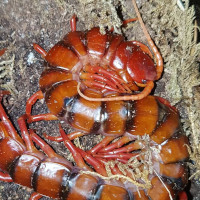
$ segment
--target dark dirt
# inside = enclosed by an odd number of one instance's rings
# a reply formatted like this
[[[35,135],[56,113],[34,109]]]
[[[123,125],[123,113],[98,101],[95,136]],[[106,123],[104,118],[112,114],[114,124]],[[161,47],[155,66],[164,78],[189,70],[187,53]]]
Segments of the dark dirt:
[[[76,3],[70,1],[38,0],[32,0],[34,1],[24,0],[20,1],[14,0],[2,0],[0,3],[0,49],[7,47],[8,51],[2,56],[1,61],[10,59],[14,54],[15,56],[13,75],[11,79],[9,75],[1,80],[0,85],[9,82],[12,78],[14,90],[13,88],[14,94],[4,99],[3,103],[6,108],[11,120],[14,124],[17,130],[19,129],[17,123],[17,118],[24,113],[27,99],[39,89],[38,84],[39,77],[43,70],[43,59],[33,49],[32,43],[39,43],[44,49],[48,50],[57,42],[70,30],[69,21],[71,14],[70,8],[63,6],[63,4],[72,4],[74,7]],[[23,200],[29,199],[32,190],[20,186],[13,183],[8,183],[0,182],[0,199],[3,200]],[[38,134],[42,135],[43,132],[53,135],[58,135],[58,122],[37,122],[30,125],[30,128],[36,129]],[[95,144],[99,137],[93,136],[86,136],[80,139],[80,144],[86,148],[89,148]],[[49,144],[55,149],[57,153],[67,158],[68,151],[66,149],[63,144],[48,141]],[[46,105],[43,101],[39,101],[33,108],[33,114],[44,113],[48,112]],[[135,28],[134,32],[129,31],[125,34],[129,40],[133,35],[140,40],[144,40],[143,35],[140,28]],[[199,183],[194,182],[190,190],[190,185],[187,189],[194,194],[194,199],[198,199]],[[164,88],[166,79],[157,83],[156,94],[164,94],[165,92]],[[83,21],[79,18],[78,25],[78,30],[84,30],[85,26]],[[155,32],[151,29],[149,29],[153,38],[156,37]],[[71,132],[70,128],[63,124],[66,131]],[[134,9],[130,7],[129,13]],[[130,0],[126,3],[131,5]],[[148,16],[152,20],[153,16]],[[44,197],[42,199],[48,199],[50,198]]]

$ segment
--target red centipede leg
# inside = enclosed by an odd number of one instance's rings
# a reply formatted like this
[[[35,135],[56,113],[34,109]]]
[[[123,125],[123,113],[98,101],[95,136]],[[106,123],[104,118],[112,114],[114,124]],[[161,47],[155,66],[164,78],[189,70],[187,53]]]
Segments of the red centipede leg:
[[[114,159],[114,160],[119,158],[119,159],[123,158],[124,160],[128,160],[133,157],[136,157],[140,154],[138,153],[122,153],[118,154],[95,154],[92,156],[97,157],[108,159]]]
[[[103,148],[107,146],[114,138],[115,140],[115,137],[107,136],[102,140],[102,141],[93,147],[93,148],[88,151],[88,153],[93,154],[95,154]]]
[[[93,170],[88,166],[87,165],[84,160],[80,153],[77,149],[69,139],[62,128],[60,124],[59,123],[59,128],[62,138],[63,136],[64,144],[69,150],[72,154],[75,161],[78,167],[91,171]]]
[[[104,166],[108,161],[108,159],[103,158],[99,157],[95,157],[95,158],[103,163],[104,163]],[[117,161],[122,162],[120,163],[126,164],[129,160],[130,159],[118,158],[117,157]]]
[[[154,87],[154,82],[152,81],[148,81],[145,88],[144,89],[141,93],[132,95],[123,96],[111,97],[95,98],[89,97],[83,94],[80,90],[80,83],[78,83],[77,88],[77,90],[80,96],[85,99],[89,101],[118,101],[123,100],[121,101],[134,100],[138,100],[142,99],[147,96],[147,95],[151,93],[151,92]]]
[[[106,83],[105,84],[110,86],[111,87],[116,89],[117,88],[115,83],[114,85],[114,83],[110,81],[106,78],[98,74],[95,74],[87,72],[82,72],[80,76],[81,79],[93,81],[94,80],[101,81],[102,83]]]
[[[96,172],[104,176],[107,176],[107,173],[104,166],[103,167],[102,163],[86,152],[81,149],[78,149],[79,153],[80,152],[82,156],[88,164],[89,164],[94,168]]]
[[[50,113],[45,113],[47,114],[41,114],[37,115],[29,116],[27,120],[28,122],[29,123],[38,121],[42,121],[42,120],[46,121],[57,120],[58,118],[54,115]]]
[[[22,139],[18,134],[15,129],[8,117],[2,105],[1,106],[1,102],[0,105],[0,118],[6,128],[7,131],[8,129],[8,133],[10,137],[18,141],[22,144],[24,143]],[[0,91],[0,101],[0,103],[2,99],[4,95],[10,94],[10,92],[6,91]]]
[[[27,100],[26,107],[26,113],[27,115],[31,115],[32,106],[36,103],[37,100],[42,99],[44,98],[43,94],[41,90],[39,90],[39,91],[35,93]]]
[[[138,18],[140,24],[143,30],[145,37],[146,37],[150,47],[151,47],[152,50],[156,58],[157,67],[156,65],[157,76],[156,79],[158,80],[160,78],[163,71],[163,60],[161,55],[153,41],[150,36],[145,26],[139,11],[137,7],[137,5],[135,1],[136,0],[132,0],[133,5]]]
[[[45,133],[43,133],[43,135],[46,139],[57,142],[63,142],[63,137],[61,136],[50,136]],[[70,140],[74,140],[74,139],[85,135],[85,133],[81,132],[73,132],[69,134],[67,134],[67,135]]]
[[[52,136],[48,135],[45,133],[43,133],[44,138],[45,138],[51,141],[59,142],[63,142],[63,138],[60,136]]]
[[[74,14],[71,19],[70,22],[71,32],[77,31],[76,30],[76,15]]]
[[[106,83],[103,83],[92,80],[83,80],[85,81],[81,81],[88,87],[96,87],[102,89],[106,89],[110,91],[121,92],[123,92],[117,89],[112,87],[113,86],[106,85]]]
[[[70,140],[72,139],[74,134],[72,136],[70,133],[71,137],[70,137],[64,133],[64,131],[60,125],[60,131],[62,135],[62,141],[67,141],[67,149],[70,146],[70,149],[73,148],[75,149],[76,148],[76,152],[77,151],[79,151],[82,157],[91,165],[92,165],[96,172],[102,175],[107,176],[106,170],[105,169],[102,165],[101,162],[100,162],[89,154],[84,151],[80,149],[75,147],[74,148],[72,143],[70,144],[69,141]],[[75,134],[76,136],[76,131]],[[59,139],[60,141],[60,138]]]
[[[180,191],[182,192],[179,192],[178,196],[179,200],[188,200],[188,199],[187,195],[185,191]]]
[[[29,200],[38,200],[43,197],[41,194],[34,192],[33,192],[30,197]]]
[[[123,21],[123,25],[127,25],[128,23],[133,22],[138,20],[138,18],[131,18]]]
[[[139,142],[136,142],[131,144],[126,146],[126,147],[119,148],[113,151],[109,151],[109,153],[117,154],[118,153],[126,153],[130,152],[134,150],[139,150],[137,149],[141,148],[142,143],[141,145]],[[96,145],[91,149],[87,152],[90,154],[95,154],[103,148],[107,146],[115,137],[111,137],[107,136],[101,142]],[[59,142],[63,142],[63,137],[61,136],[50,136],[45,133],[43,133],[43,136],[47,139],[51,140],[52,141]],[[82,136],[85,135],[83,132],[73,132],[69,134],[67,134],[67,136],[69,139],[70,140],[74,140],[74,139]]]
[[[149,48],[144,44],[138,41],[132,41],[132,43],[140,47],[142,50],[143,51],[148,54],[152,59],[153,57],[153,56]]]
[[[36,52],[38,52],[44,59],[46,57],[47,53],[42,47],[35,43],[33,43],[33,47]]]
[[[137,18],[133,18],[125,20],[121,23],[123,23],[123,26],[125,26],[129,23],[135,21],[137,21]],[[113,32],[114,31],[114,27],[113,26],[110,30],[110,32]]]
[[[37,152],[38,154],[38,151],[34,145],[31,139],[31,137],[28,131],[26,124],[26,115],[22,115],[22,116],[18,118],[18,124],[21,131],[21,134],[24,141],[26,145],[26,149],[31,152]],[[41,155],[43,155],[42,152]]]
[[[121,78],[119,76],[115,71],[111,70],[107,71],[107,70],[101,67],[95,66],[86,65],[84,69],[86,72],[95,73],[101,74],[113,81],[115,82],[113,83],[117,83],[116,80],[118,81],[118,84],[121,84],[126,82]]]
[[[132,151],[140,149],[144,146],[143,145],[142,141],[136,141],[132,143],[123,147],[112,150],[114,151],[109,151],[110,154],[126,153],[132,152]]]
[[[109,79],[122,91],[127,92],[131,92],[131,90],[125,85],[121,85],[126,83],[124,81],[124,80],[120,78],[116,72],[112,70],[108,71],[107,70],[102,68],[103,67],[93,66],[85,66],[84,71],[85,69],[86,73],[94,74],[96,73],[104,75],[104,77],[105,77]]]
[[[57,120],[57,117],[54,115],[50,113],[37,115],[31,116],[31,113],[32,107],[36,102],[37,100],[45,98],[44,97],[42,92],[41,90],[39,91],[34,94],[27,100],[26,109],[26,113],[28,117],[27,120],[29,123],[37,121],[46,120],[44,121]]]
[[[5,53],[6,49],[7,48],[4,48],[0,50],[0,56],[1,56]]]
[[[66,167],[71,168],[72,168],[72,164],[67,160],[61,156],[56,153],[47,143],[36,134],[34,132],[31,128],[29,131],[30,131],[30,135],[32,139],[36,144],[40,146],[41,150],[44,151],[45,154],[47,154],[48,158],[52,158],[55,161],[56,160],[60,163],[64,164]]]
[[[36,135],[32,129],[28,130],[30,131],[30,135],[32,140],[38,145],[39,145],[42,150],[49,156],[47,157],[56,157],[57,155],[53,149],[43,140],[37,135]]]
[[[115,165],[115,166],[111,168],[111,170],[112,174],[117,175],[123,175],[123,173],[122,173],[117,165]]]
[[[126,164],[129,160],[128,159],[118,158],[117,157],[117,161],[122,162],[120,163]]]
[[[169,101],[161,97],[156,96],[156,100],[157,99],[162,103],[168,107],[172,108],[174,111],[178,112],[177,108],[171,105]]]
[[[6,182],[13,182],[13,181],[9,174],[1,172],[0,173],[0,180]]]
[[[125,144],[131,141],[131,139],[129,137],[125,136],[121,137],[120,139],[113,143],[101,149],[102,150],[98,151],[102,153],[112,151],[114,149],[120,148],[121,147]]]

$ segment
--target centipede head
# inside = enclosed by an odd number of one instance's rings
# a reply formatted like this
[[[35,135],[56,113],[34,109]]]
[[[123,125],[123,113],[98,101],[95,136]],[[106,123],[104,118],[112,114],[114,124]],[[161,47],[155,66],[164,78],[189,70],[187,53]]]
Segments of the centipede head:
[[[137,45],[132,42],[122,42],[117,48],[114,60],[112,62],[111,66],[117,69],[121,69],[126,70],[132,79],[133,82],[141,83],[145,83],[148,81],[155,81],[156,79],[157,74],[155,65],[153,60],[151,57],[150,51],[146,52],[144,51],[145,49],[140,47],[144,47],[142,43],[138,42],[137,41]]]

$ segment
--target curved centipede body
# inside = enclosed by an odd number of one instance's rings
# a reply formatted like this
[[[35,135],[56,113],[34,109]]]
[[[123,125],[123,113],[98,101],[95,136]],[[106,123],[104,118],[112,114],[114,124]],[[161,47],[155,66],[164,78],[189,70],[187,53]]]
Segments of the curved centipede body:
[[[111,134],[122,135],[129,129],[128,133],[136,130],[131,130],[133,126],[127,127],[127,123],[130,124],[134,115],[132,113],[133,104],[126,100],[139,100],[148,95],[153,87],[153,82],[161,77],[163,66],[162,58],[156,47],[147,32],[145,28],[135,3],[134,2],[137,15],[143,29],[154,54],[156,59],[156,66],[154,63],[151,52],[145,45],[137,41],[125,41],[122,35],[113,34],[110,30],[105,35],[101,34],[98,26],[86,32],[76,31],[76,19],[74,15],[71,20],[71,31],[47,53],[47,52],[38,45],[34,43],[34,49],[41,54],[45,61],[45,69],[40,78],[39,84],[50,112],[54,115],[65,120],[75,128],[79,129],[88,133],[92,132],[96,133]],[[30,115],[32,102],[28,104],[26,113]],[[145,88],[141,92],[137,92],[140,86]],[[116,126],[117,131],[108,126]],[[85,119],[88,122],[86,127],[84,123]],[[113,111],[120,114],[114,116]],[[42,99],[42,94],[38,94]],[[106,103],[101,103],[102,100]],[[82,84],[81,88],[78,87]],[[125,100],[128,102],[123,102]]]
[[[28,131],[26,125],[27,115],[23,115],[17,120],[20,128],[23,140],[18,135],[7,116],[1,104],[0,105],[0,131],[1,135],[0,144],[0,180],[16,183],[28,187],[33,188],[35,192],[30,199],[38,199],[43,195],[58,199],[74,200],[77,199],[83,200],[87,199],[96,200],[109,200],[113,199],[128,200],[150,199],[152,200],[175,199],[178,192],[183,189],[187,182],[187,169],[184,162],[188,157],[187,145],[188,141],[186,137],[177,132],[171,137],[163,142],[159,145],[160,153],[153,153],[153,162],[154,172],[149,177],[151,184],[149,188],[143,188],[143,179],[133,182],[121,175],[117,181],[111,175],[110,179],[104,167],[104,163],[107,159],[105,154],[100,153],[93,156],[74,146],[71,142],[69,136],[66,135],[60,126],[60,131],[66,146],[71,152],[78,167],[73,167],[71,163],[62,157],[58,155],[40,138],[31,130]],[[32,141],[36,142],[45,153],[44,154],[36,149]],[[117,166],[112,169],[113,174],[120,175],[120,171]],[[136,145],[141,147],[141,151],[145,151],[140,142]],[[123,161],[127,162],[126,157],[130,158],[128,153]],[[85,161],[93,167],[93,169],[86,164]],[[120,148],[114,150],[120,152]],[[156,146],[155,141],[154,142],[152,146]],[[2,92],[1,97],[6,93]],[[99,173],[94,173],[93,170],[94,170]],[[145,166],[141,165],[140,168]],[[139,160],[143,158],[141,156]]]
[[[75,89],[77,83],[79,83],[78,88],[79,94],[88,100],[93,101],[133,100],[138,100],[143,98],[149,94],[153,88],[154,84],[154,81],[159,79],[163,70],[163,60],[157,48],[154,44],[147,31],[142,20],[136,5],[134,1],[135,8],[138,18],[150,46],[155,56],[156,64],[154,62],[152,54],[149,48],[138,41],[125,41],[122,35],[115,34],[111,31],[107,31],[106,34],[101,34],[100,29],[96,27],[84,32],[76,30],[76,18],[74,15],[71,20],[71,31],[59,42],[51,49],[47,52],[38,45],[34,43],[34,49],[41,54],[45,61],[46,68],[40,79],[40,88],[46,95],[53,107],[57,107],[56,114],[62,111],[58,104],[63,104],[63,102],[56,103],[56,101],[51,93],[63,93],[61,99],[65,99],[65,95],[63,91],[67,87],[72,87],[71,81],[75,81],[71,90]],[[82,94],[86,88],[93,88],[103,94],[101,97],[92,97]],[[122,94],[121,97],[105,97],[108,92],[113,91]],[[144,88],[140,93],[139,91],[143,86]]]

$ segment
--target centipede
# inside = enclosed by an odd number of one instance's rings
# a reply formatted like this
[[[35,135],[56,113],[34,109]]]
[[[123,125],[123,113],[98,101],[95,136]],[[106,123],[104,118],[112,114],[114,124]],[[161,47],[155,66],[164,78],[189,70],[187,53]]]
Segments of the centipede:
[[[103,35],[98,27],[93,28],[89,31],[83,32],[76,30],[76,19],[75,14],[70,21],[71,31],[64,38],[50,49],[48,53],[41,47],[37,44],[33,45],[34,49],[41,54],[45,61],[44,63],[45,69],[41,75],[39,82],[41,90],[34,94],[27,102],[26,113],[29,117],[29,122],[41,120],[50,120],[58,118],[65,121],[74,128],[86,133],[97,133],[111,136],[110,140],[114,137],[122,135],[128,132],[138,134],[134,127],[133,118],[134,107],[132,101],[144,99],[151,91],[154,85],[154,81],[160,79],[163,69],[163,60],[157,48],[150,37],[145,27],[135,2],[133,1],[137,16],[143,30],[150,46],[155,56],[156,64],[154,63],[152,54],[149,48],[143,44],[137,41],[125,41],[122,35],[114,34],[110,31]],[[44,98],[50,113],[45,115],[31,116],[31,110],[32,106],[37,100]],[[87,125],[84,124],[87,120]]]
[[[144,153],[147,149],[142,140],[138,139],[127,147],[119,147],[107,152],[103,151],[93,154],[84,151],[73,145],[71,141],[73,137],[65,134],[61,126],[60,129],[62,140],[73,156],[77,166],[74,166],[64,158],[60,156],[32,130],[28,130],[26,123],[28,117],[25,113],[18,120],[22,138],[17,133],[2,106],[0,104],[0,117],[1,121],[0,126],[1,130],[0,149],[0,180],[8,182],[13,182],[34,189],[35,192],[31,195],[30,199],[40,199],[43,195],[57,199],[65,199],[69,200],[78,199],[99,199],[103,200],[112,199],[120,199],[124,200],[139,199],[150,199],[155,200],[160,199],[175,199],[180,191],[184,188],[187,183],[187,168],[184,161],[188,159],[189,154],[187,149],[188,141],[187,137],[181,134],[178,127],[171,137],[160,144],[152,138],[159,138],[152,134],[151,141],[151,146],[161,150],[158,152],[152,152],[153,173],[148,177],[151,183],[147,189],[142,179],[138,178],[138,180],[132,179],[130,169],[126,169],[126,175],[121,172],[118,163],[112,169],[111,177],[105,169],[106,163],[112,159],[117,160],[122,163],[128,163],[133,157],[139,161],[146,159]],[[172,111],[176,115],[178,115],[176,110],[174,110],[159,101],[160,106]],[[45,153],[45,154],[34,147],[33,140]],[[1,99],[8,92],[0,92]],[[138,168],[146,168],[143,161]],[[150,95],[150,99],[157,99]],[[156,115],[152,115],[152,118],[157,118]],[[158,140],[162,140],[162,135]]]
[[[31,199],[47,196],[57,199],[80,199],[107,200],[111,199],[130,200],[134,199],[169,200],[176,199],[187,184],[188,174],[186,163],[189,157],[188,149],[189,143],[187,138],[183,133],[181,126],[179,114],[176,108],[163,98],[149,95],[154,86],[154,82],[161,77],[163,69],[163,59],[148,33],[145,27],[135,2],[133,1],[134,8],[151,50],[145,45],[137,41],[125,41],[122,35],[115,34],[108,30],[105,35],[96,27],[84,32],[76,30],[76,16],[74,15],[70,21],[71,31],[59,42],[47,52],[37,44],[33,45],[34,49],[43,56],[45,69],[39,80],[40,90],[28,99],[25,114],[17,120],[21,131],[22,139],[15,131],[2,106],[1,109],[1,158],[0,162],[1,180],[15,183],[35,189]],[[60,124],[59,128],[61,136],[55,137],[44,135],[47,139],[59,142],[63,142],[73,155],[76,166],[54,152],[49,145],[32,131],[27,129],[27,123],[43,120],[58,120],[63,120],[76,130],[66,135]],[[105,136],[103,140],[86,152],[72,144],[71,140],[88,134],[101,134]],[[37,100],[44,98],[50,113],[34,115],[31,114],[32,106]],[[33,141],[37,144],[45,154],[35,148]],[[24,172],[28,174],[27,178],[22,179]],[[2,91],[1,98],[6,93]],[[10,156],[6,156],[8,150]],[[110,165],[108,170],[108,162]]]

